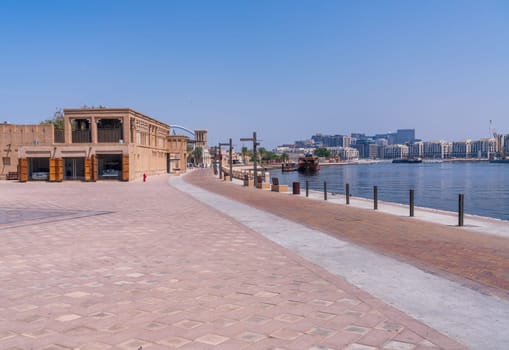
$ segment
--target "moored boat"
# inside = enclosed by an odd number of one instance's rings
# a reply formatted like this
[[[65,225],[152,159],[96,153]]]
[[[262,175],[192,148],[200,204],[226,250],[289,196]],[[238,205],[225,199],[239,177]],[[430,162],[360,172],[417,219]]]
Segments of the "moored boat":
[[[294,162],[290,163],[282,163],[281,165],[282,169],[282,172],[288,172],[297,171],[297,164]]]
[[[300,172],[315,172],[320,170],[319,162],[318,157],[313,155],[309,153],[308,153],[304,155],[306,156],[300,157],[299,156],[298,161],[297,170]]]
[[[422,159],[420,158],[403,158],[401,159],[394,159],[393,158],[392,163],[404,163],[413,164],[422,163]]]
[[[498,159],[493,159],[488,162],[493,163],[499,164],[500,163],[506,164],[509,164],[509,158],[502,158]]]

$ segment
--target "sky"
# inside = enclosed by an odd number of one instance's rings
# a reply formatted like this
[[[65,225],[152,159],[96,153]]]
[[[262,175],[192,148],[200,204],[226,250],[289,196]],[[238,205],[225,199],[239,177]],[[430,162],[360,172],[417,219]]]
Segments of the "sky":
[[[130,108],[171,125],[208,130],[210,146],[231,139],[238,148],[249,143],[239,141],[256,131],[262,147],[269,149],[282,144],[310,138],[314,134],[384,133],[414,127],[418,138],[428,141],[474,139],[490,136],[490,119],[496,132],[509,134],[509,1],[477,0],[376,1],[360,0],[178,0],[120,0],[47,0],[43,1],[1,0],[0,5],[0,122],[31,124],[50,118],[57,109],[96,106]]]

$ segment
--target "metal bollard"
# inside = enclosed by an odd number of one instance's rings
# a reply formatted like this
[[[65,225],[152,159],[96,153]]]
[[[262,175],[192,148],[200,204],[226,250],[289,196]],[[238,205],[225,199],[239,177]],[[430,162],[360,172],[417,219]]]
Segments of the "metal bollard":
[[[325,180],[324,183],[324,200],[327,200],[327,184]]]
[[[414,191],[412,188],[409,193],[410,195],[410,217],[414,217]]]
[[[377,210],[378,208],[378,187],[376,186],[375,185],[373,189],[374,195],[374,210]]]
[[[293,195],[300,195],[300,182],[293,182],[292,185],[292,191]]]
[[[348,183],[346,185],[346,204],[349,205],[350,203],[350,187]]]
[[[462,227],[463,225],[464,227],[464,194],[459,194],[458,203],[458,226]]]
[[[306,197],[309,197],[309,182],[310,181],[306,180],[305,185],[306,193]]]

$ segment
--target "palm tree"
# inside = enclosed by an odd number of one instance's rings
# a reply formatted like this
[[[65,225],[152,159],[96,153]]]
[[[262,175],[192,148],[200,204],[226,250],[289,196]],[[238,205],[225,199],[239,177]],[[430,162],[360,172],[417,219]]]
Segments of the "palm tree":
[[[267,153],[266,149],[262,147],[258,148],[258,153],[260,162],[262,162]]]

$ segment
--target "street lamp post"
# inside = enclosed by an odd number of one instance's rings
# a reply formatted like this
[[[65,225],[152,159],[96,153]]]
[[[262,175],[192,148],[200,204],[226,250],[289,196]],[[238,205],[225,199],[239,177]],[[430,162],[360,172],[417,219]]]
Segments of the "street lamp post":
[[[221,162],[220,169],[220,177],[221,179],[222,171],[222,158],[221,147],[224,146],[229,146],[229,171],[230,181],[232,181],[232,147],[233,147],[232,143],[232,139],[230,137],[229,142],[230,143],[219,143],[220,161]]]
[[[256,188],[257,182],[257,155],[256,146],[260,144],[257,141],[256,132],[253,132],[253,134],[252,138],[241,138],[240,141],[252,141],[253,143],[253,155],[254,159],[253,163],[254,179],[254,184]]]

